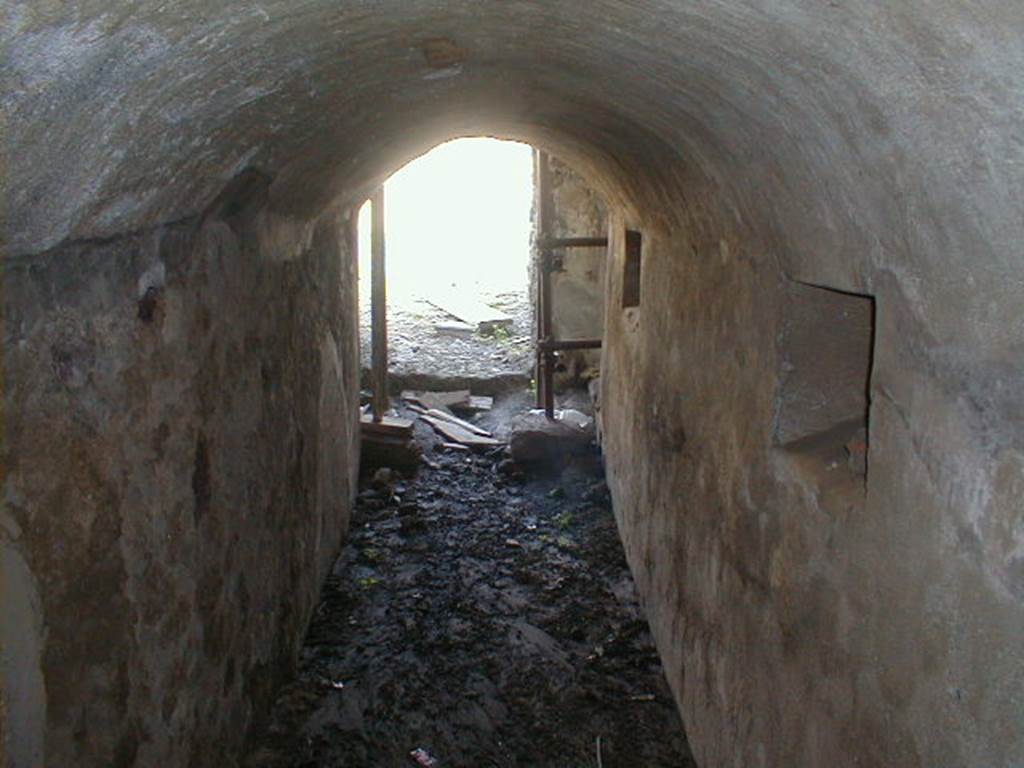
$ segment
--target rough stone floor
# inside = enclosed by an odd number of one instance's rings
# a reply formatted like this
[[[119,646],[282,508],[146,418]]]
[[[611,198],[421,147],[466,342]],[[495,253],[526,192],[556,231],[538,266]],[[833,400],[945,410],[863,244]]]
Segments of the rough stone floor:
[[[280,695],[271,718],[244,763],[249,768],[436,766],[440,767],[677,768],[691,765],[684,737],[653,643],[641,614],[601,477],[597,455],[576,461],[558,475],[521,474],[496,454],[475,456],[447,451],[423,424],[416,425],[426,459],[417,474],[384,483],[364,480],[349,539],[330,576],[301,654],[298,676]],[[505,402],[488,419],[500,419],[511,410]],[[422,749],[417,763],[409,753]]]

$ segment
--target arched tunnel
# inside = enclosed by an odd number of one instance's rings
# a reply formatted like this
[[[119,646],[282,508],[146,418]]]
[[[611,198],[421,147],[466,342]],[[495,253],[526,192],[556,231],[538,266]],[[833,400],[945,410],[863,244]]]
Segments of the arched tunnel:
[[[351,0],[62,3],[4,0],[1,11],[4,221],[2,611],[4,752],[10,766],[229,766],[290,666],[348,522],[359,452],[354,214],[391,172],[447,138],[485,135],[526,141],[571,162],[610,202],[610,254],[602,377],[604,453],[618,528],[698,766],[1015,766],[1024,762],[1024,233],[1024,6],[1015,0],[849,0]],[[866,435],[866,475],[853,481],[823,455],[852,422]],[[639,306],[622,307],[627,228],[643,238]]]

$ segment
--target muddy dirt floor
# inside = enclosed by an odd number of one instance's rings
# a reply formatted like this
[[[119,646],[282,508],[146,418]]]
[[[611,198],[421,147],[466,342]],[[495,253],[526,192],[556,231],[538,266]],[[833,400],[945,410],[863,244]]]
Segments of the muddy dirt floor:
[[[635,595],[595,454],[575,461],[558,474],[523,473],[496,450],[487,456],[448,451],[425,425],[417,423],[417,437],[425,459],[415,476],[396,476],[389,484],[364,479],[349,539],[328,580],[302,651],[297,679],[283,690],[245,765],[249,768],[378,767],[436,765],[440,768],[542,767],[675,768],[692,764],[658,658]],[[506,397],[478,420],[501,435],[508,413],[526,405],[526,395]],[[422,748],[418,764],[410,752]]]

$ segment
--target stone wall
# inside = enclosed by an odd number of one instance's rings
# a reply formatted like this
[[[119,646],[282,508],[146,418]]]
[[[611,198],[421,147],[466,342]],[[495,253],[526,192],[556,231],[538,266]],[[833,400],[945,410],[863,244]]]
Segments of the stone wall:
[[[621,533],[698,762],[701,766],[1012,766],[1024,758],[1024,645],[1024,570],[1019,541],[1024,458],[1014,368],[992,348],[938,346],[915,314],[921,311],[884,269],[873,272],[856,262],[815,271],[815,283],[873,296],[877,310],[870,383],[867,480],[846,462],[846,447],[824,421],[811,419],[822,438],[781,446],[776,427],[780,407],[815,409],[821,399],[785,400],[794,363],[787,346],[797,330],[813,338],[830,314],[793,312],[795,297],[809,290],[788,277],[809,270],[797,258],[780,256],[726,219],[692,217],[689,228],[676,229],[616,212],[608,300],[608,346],[603,366],[603,418],[609,480]],[[623,234],[627,225],[643,234],[640,306],[622,309]],[[820,351],[827,366],[843,367],[840,350],[850,351],[849,376],[867,376],[862,314],[854,342]],[[960,313],[976,295],[967,289],[944,305],[926,308],[924,317]],[[859,408],[854,400],[828,417],[840,425]],[[868,276],[862,285],[851,281],[850,272],[863,268]],[[701,209],[713,211],[714,197],[706,196]]]
[[[7,264],[4,275],[5,503],[0,522],[0,620],[8,760],[16,767],[41,765],[58,766],[220,766],[232,764],[255,714],[266,708],[276,685],[289,673],[319,591],[346,528],[358,461],[356,287],[351,223],[335,209],[308,223],[267,213],[261,203],[267,187],[259,177],[242,179],[203,217],[105,241],[77,243]]]

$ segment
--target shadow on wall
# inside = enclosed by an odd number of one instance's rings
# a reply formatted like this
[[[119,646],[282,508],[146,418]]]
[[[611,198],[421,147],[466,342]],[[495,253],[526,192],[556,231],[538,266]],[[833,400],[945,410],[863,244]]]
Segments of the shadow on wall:
[[[20,532],[17,524],[0,510],[0,628],[0,766],[15,768],[33,768],[43,764],[46,705],[46,694],[41,666],[42,642],[42,609],[34,579],[15,544]]]

